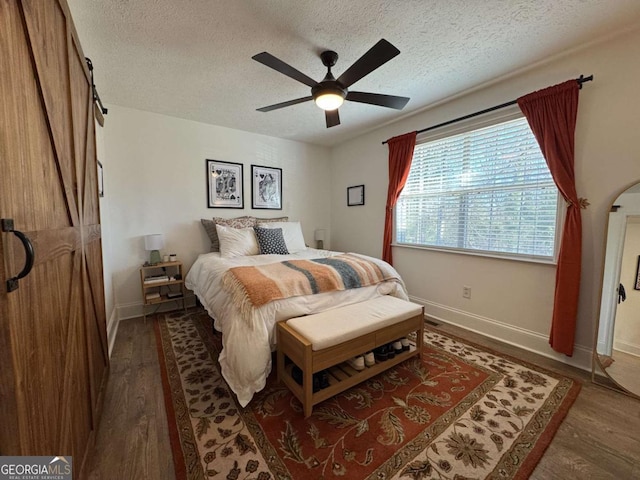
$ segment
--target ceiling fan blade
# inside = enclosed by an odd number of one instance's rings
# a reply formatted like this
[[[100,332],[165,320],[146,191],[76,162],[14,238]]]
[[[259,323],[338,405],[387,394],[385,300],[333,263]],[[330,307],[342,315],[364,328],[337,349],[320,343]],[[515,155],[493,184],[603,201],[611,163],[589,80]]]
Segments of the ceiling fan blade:
[[[399,110],[402,110],[410,99],[411,98],[389,95],[363,92],[349,91],[346,97],[346,100],[392,108]]]
[[[339,125],[340,124],[340,120],[339,116],[338,109],[335,109],[335,110],[328,111],[330,110],[325,111],[326,122],[327,128],[328,128]]]
[[[400,51],[385,39],[382,39],[377,43],[344,72],[337,80],[341,84],[347,88],[382,65],[398,55]]]
[[[304,97],[268,106],[256,109],[257,111],[266,112],[294,105],[308,101],[313,99],[312,95],[307,97]]]
[[[318,83],[303,73],[267,52],[263,52],[253,56],[252,59],[269,67],[291,78],[311,87],[315,87]]]

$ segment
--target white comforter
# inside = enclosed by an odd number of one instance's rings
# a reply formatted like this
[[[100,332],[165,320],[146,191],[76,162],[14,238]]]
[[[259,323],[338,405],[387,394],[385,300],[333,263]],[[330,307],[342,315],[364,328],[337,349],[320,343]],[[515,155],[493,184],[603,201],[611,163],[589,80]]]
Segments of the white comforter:
[[[221,285],[222,276],[229,268],[248,265],[260,265],[294,259],[307,259],[333,256],[342,253],[310,248],[296,254],[288,255],[262,255],[222,258],[219,253],[209,253],[200,255],[185,278],[186,287],[195,293],[208,312],[215,320],[215,328],[222,332],[223,348],[219,358],[223,376],[237,396],[241,405],[246,406],[256,392],[264,388],[267,377],[271,371],[271,351],[275,350],[275,323],[281,320],[322,311],[367,300],[382,295],[391,295],[408,300],[406,289],[401,280],[390,280],[377,285],[341,291],[294,297],[275,301],[255,309],[249,321],[243,320],[238,307]],[[373,262],[384,263],[381,259],[365,257]]]

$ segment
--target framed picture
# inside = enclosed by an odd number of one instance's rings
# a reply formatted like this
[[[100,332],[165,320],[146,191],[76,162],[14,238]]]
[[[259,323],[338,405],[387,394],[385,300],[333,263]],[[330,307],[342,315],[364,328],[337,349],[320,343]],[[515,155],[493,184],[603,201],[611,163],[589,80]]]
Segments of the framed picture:
[[[99,197],[104,197],[104,186],[103,171],[103,167],[100,161],[97,162],[98,165],[97,170],[98,189]]]
[[[640,290],[640,255],[638,258],[638,262],[636,272],[636,276],[634,288],[636,290]]]
[[[252,209],[269,209],[282,210],[282,169],[273,167],[266,167],[255,165],[251,165],[252,171]]]
[[[243,181],[243,164],[206,159],[207,185],[207,196],[208,208],[236,208],[240,209],[244,208]]]
[[[352,186],[347,188],[347,205],[352,206],[365,205],[365,185],[359,185],[357,186]]]

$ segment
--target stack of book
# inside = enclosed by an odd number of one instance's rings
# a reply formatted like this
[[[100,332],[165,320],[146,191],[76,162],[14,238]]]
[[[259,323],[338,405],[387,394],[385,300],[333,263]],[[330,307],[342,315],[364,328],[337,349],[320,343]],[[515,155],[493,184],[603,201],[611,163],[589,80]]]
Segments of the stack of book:
[[[156,292],[150,292],[152,293],[147,293],[145,296],[146,302],[151,303],[155,303],[161,300],[161,296],[160,293]]]
[[[152,284],[157,283],[168,282],[170,278],[166,275],[154,275],[156,276],[151,276],[145,277],[144,282],[144,284]]]

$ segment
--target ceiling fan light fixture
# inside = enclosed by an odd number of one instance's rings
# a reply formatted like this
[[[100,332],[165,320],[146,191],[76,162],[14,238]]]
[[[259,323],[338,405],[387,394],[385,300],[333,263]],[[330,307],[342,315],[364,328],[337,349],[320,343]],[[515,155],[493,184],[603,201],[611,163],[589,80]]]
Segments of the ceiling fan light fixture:
[[[314,100],[317,106],[322,109],[326,111],[330,111],[339,108],[343,104],[344,100],[344,96],[338,93],[332,92],[325,92],[317,96]]]
[[[410,99],[406,97],[366,92],[350,92],[349,87],[399,54],[401,52],[385,39],[381,39],[370,49],[349,67],[336,79],[330,69],[337,64],[338,54],[334,51],[328,50],[321,53],[320,58],[327,71],[323,80],[318,82],[276,57],[265,51],[251,57],[256,61],[311,88],[311,95],[257,109],[262,112],[267,112],[313,100],[318,107],[325,111],[325,116],[327,128],[333,127],[340,124],[338,110],[345,100],[401,110]]]

